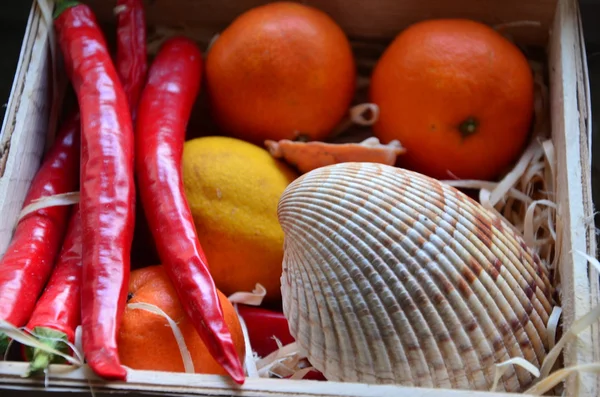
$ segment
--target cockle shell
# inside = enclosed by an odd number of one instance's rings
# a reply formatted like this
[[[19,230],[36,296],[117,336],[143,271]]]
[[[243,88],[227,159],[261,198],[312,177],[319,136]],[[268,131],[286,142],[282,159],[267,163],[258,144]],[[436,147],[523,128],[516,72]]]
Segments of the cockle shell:
[[[395,383],[409,386],[489,390],[493,382],[496,364],[514,357],[522,357],[539,368],[548,348],[546,329],[551,309],[552,290],[546,269],[509,224],[455,188],[417,173],[385,165],[369,163],[343,163],[313,170],[291,183],[279,199],[278,217],[285,235],[282,283],[283,308],[293,336],[310,363],[330,380],[370,383]],[[534,382],[533,375],[514,365],[501,379],[497,390],[520,391]]]

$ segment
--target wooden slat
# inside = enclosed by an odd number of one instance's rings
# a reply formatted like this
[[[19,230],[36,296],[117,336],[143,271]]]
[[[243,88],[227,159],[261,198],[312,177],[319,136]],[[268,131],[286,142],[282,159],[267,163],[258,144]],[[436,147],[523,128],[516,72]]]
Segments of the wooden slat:
[[[596,257],[595,236],[594,232],[589,147],[589,125],[586,118],[589,114],[587,107],[586,93],[583,64],[586,60],[580,35],[579,14],[576,0],[560,0],[554,24],[550,48],[550,74],[551,118],[557,165],[557,199],[560,204],[558,214],[562,226],[560,264],[562,294],[563,326],[566,331],[577,320],[588,312],[599,303],[598,284],[598,274],[579,253],[586,253]],[[600,350],[598,324],[580,334],[576,342],[567,346],[565,350],[565,365],[569,366],[599,361]],[[578,378],[571,376],[567,384],[567,394],[571,396],[598,396],[600,392],[598,376],[594,374],[583,374]]]
[[[18,74],[3,127],[2,136],[7,139],[8,144],[5,150],[6,158],[6,164],[0,178],[0,212],[2,216],[0,224],[0,255],[3,255],[12,236],[14,226],[32,179],[39,166],[47,131],[47,123],[49,104],[48,95],[49,77],[48,70],[49,66],[48,33],[47,27],[42,21],[41,15],[37,7],[34,3],[28,29],[24,40],[25,44],[21,53],[18,70]]]
[[[49,385],[46,390],[89,390],[90,386],[97,392],[134,392],[140,396],[148,396],[158,393],[164,396],[191,395],[203,396],[292,397],[432,397],[509,397],[515,394],[403,387],[387,385],[368,385],[364,384],[312,381],[297,381],[259,378],[247,379],[244,385],[238,387],[225,377],[214,375],[171,373],[152,371],[128,370],[128,382],[101,382],[87,366],[74,369],[64,365],[52,365],[50,372]],[[0,385],[28,385],[40,387],[44,382],[44,378],[28,379],[20,377],[26,369],[26,363],[0,363]]]

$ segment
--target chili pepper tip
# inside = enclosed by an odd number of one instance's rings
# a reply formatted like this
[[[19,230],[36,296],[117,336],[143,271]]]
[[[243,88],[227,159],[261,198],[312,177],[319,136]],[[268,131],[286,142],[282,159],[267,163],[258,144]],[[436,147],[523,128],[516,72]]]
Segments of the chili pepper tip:
[[[96,359],[87,360],[87,363],[94,373],[100,377],[106,380],[118,380],[125,381],[127,376],[127,372],[125,368],[118,363],[118,358],[113,357],[110,355],[104,355],[101,357],[97,355]]]
[[[59,17],[63,12],[69,8],[76,6],[81,4],[77,1],[73,0],[58,0],[56,6],[56,8],[53,15],[53,19],[55,19]]]
[[[245,380],[245,374],[243,368],[244,367],[240,364],[232,367],[228,365],[224,365],[223,367],[235,382],[240,385],[244,384]]]

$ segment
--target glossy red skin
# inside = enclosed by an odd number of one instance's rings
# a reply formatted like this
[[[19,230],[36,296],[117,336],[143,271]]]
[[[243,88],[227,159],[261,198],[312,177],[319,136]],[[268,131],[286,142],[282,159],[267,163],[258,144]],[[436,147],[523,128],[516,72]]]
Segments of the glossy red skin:
[[[147,80],[139,104],[136,126],[136,172],[142,204],[162,263],[176,289],[181,302],[196,329],[213,356],[238,384],[244,383],[244,371],[225,321],[214,282],[210,274],[205,255],[197,237],[193,220],[185,194],[181,173],[181,161],[187,124],[194,103],[200,91],[202,68],[202,54],[196,45],[189,39],[178,37],[166,40],[150,67]]]
[[[41,209],[26,216],[18,222],[14,235],[5,253],[0,261],[0,318],[17,327],[23,327],[29,319],[39,296],[52,272],[56,258],[61,246],[71,209],[67,206],[55,206]],[[42,162],[32,181],[24,202],[23,207],[27,206],[34,200],[47,196],[76,191],[79,173],[80,138],[79,117],[78,113],[73,113],[63,123],[54,143]]]
[[[70,342],[74,342],[75,330],[80,323],[81,313],[80,287],[81,281],[81,265],[82,261],[81,252],[82,236],[79,208],[77,204],[72,213],[62,247],[57,261],[51,276],[27,324],[27,329],[32,330],[36,327],[44,327],[64,333]]]
[[[146,41],[146,34],[145,11],[141,0],[118,0],[116,9],[119,10],[117,17],[116,68],[127,97],[134,124],[140,95],[146,80],[148,64]],[[140,205],[136,206],[134,234],[132,245],[131,269],[140,268],[146,265],[157,263],[159,260],[145,216]],[[139,200],[139,193],[135,200]]]
[[[83,351],[88,364],[97,375],[106,379],[125,380],[127,373],[120,363],[117,345],[117,337],[127,295],[130,267],[130,255],[134,224],[135,198],[132,120],[126,96],[112,61],[102,33],[90,8],[85,5],[76,5],[65,10],[56,18],[54,23],[67,72],[77,95],[81,115],[82,137],[80,207],[82,231],[82,255],[81,314]]]
[[[238,305],[238,311],[246,324],[248,331],[248,336],[254,351],[261,357],[265,357],[279,348],[273,337],[275,336],[284,346],[294,342],[294,338],[290,334],[288,322],[283,313],[262,308],[245,305]]]
[[[262,308],[240,304],[238,307],[238,312],[245,322],[248,333],[248,337],[253,350],[261,357],[265,357],[279,348],[273,337],[276,337],[284,346],[294,342],[295,340],[290,333],[288,322],[283,313]],[[321,380],[326,380],[324,376],[318,371],[314,370],[305,375],[302,379]]]
[[[117,45],[116,68],[126,94],[131,112],[135,114],[140,95],[146,78],[147,70],[146,36],[145,13],[141,0],[117,0],[117,6],[121,9],[117,16]]]

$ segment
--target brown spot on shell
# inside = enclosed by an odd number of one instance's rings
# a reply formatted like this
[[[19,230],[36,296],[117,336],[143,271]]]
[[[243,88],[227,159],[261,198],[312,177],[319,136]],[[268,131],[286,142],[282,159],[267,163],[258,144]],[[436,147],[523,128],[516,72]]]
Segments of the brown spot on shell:
[[[501,272],[502,266],[503,266],[502,263],[499,258],[495,257],[494,258],[492,261],[492,266],[499,272]]]
[[[427,240],[421,236],[419,235],[420,236],[416,236],[416,243],[421,249],[427,242]]]
[[[446,204],[445,196],[445,192],[441,183],[433,182],[430,185],[431,189],[437,194],[437,199],[439,196],[439,201],[440,199],[442,205]]]
[[[524,287],[524,292],[528,299],[531,299],[534,293],[534,288],[533,288],[529,285],[528,285]],[[535,288],[535,285],[534,286]]]
[[[379,206],[380,204],[380,209],[388,213],[391,213],[394,207],[391,204],[384,201],[380,201]]]
[[[451,339],[451,335],[447,332],[440,332],[436,333],[436,339],[439,341],[437,342],[444,343],[449,342]]]
[[[465,330],[470,333],[471,332],[475,331],[478,327],[478,325],[477,321],[472,321],[466,324],[468,325],[465,326]]]
[[[469,285],[465,280],[461,278],[462,279],[458,279],[457,285],[457,289],[458,289],[463,297],[467,298],[471,296],[472,292]],[[468,268],[464,267],[463,268],[463,269],[467,269],[468,272],[472,274]]]
[[[459,352],[463,354],[468,353],[474,350],[474,349],[473,345],[469,344],[459,344],[458,348]]]
[[[421,349],[422,348],[418,345],[413,344],[409,344],[405,346],[408,351],[420,351]]]
[[[529,302],[527,302],[524,307],[524,311],[525,311],[524,315],[521,319],[523,325],[529,321],[529,315],[533,312],[534,308],[532,304]]]
[[[464,279],[463,281],[465,280],[470,284],[474,283],[477,278],[477,277],[473,272],[468,266],[463,266],[461,270],[461,273]]]
[[[479,263],[475,258],[471,257],[470,256],[468,263],[469,264],[469,268],[476,278],[478,278],[483,270],[482,266]]]
[[[475,236],[488,248],[492,246],[492,240],[493,236],[492,223],[488,220],[479,212],[474,213],[476,227],[475,232]]]
[[[432,298],[434,304],[437,306],[441,305],[443,303],[447,300],[445,296],[444,295],[439,293],[435,293]]]
[[[497,327],[499,330],[502,336],[505,337],[510,334],[511,334],[512,330],[512,327],[506,322],[501,322]]]
[[[499,272],[494,268],[490,268],[489,270],[489,274],[491,278],[495,281],[497,280],[499,276]]]
[[[440,281],[441,287],[445,295],[447,296],[455,290],[454,286],[444,277],[439,279],[441,280]]]
[[[497,216],[493,216],[492,223],[493,227],[497,229],[500,233],[503,233],[504,231],[504,227],[503,222],[501,218]]]
[[[493,348],[496,352],[504,350],[504,342],[502,338],[494,338],[493,342],[492,343]]]
[[[522,324],[520,319],[515,317],[510,320],[511,329],[512,329],[515,334],[518,331],[522,328]]]
[[[531,347],[531,343],[529,339],[526,336],[525,338],[522,338],[519,340],[519,344],[520,346],[523,350],[528,349]]]
[[[430,241],[431,236],[433,233],[432,231],[426,228],[423,228],[421,231],[422,234],[424,239],[427,241]]]

